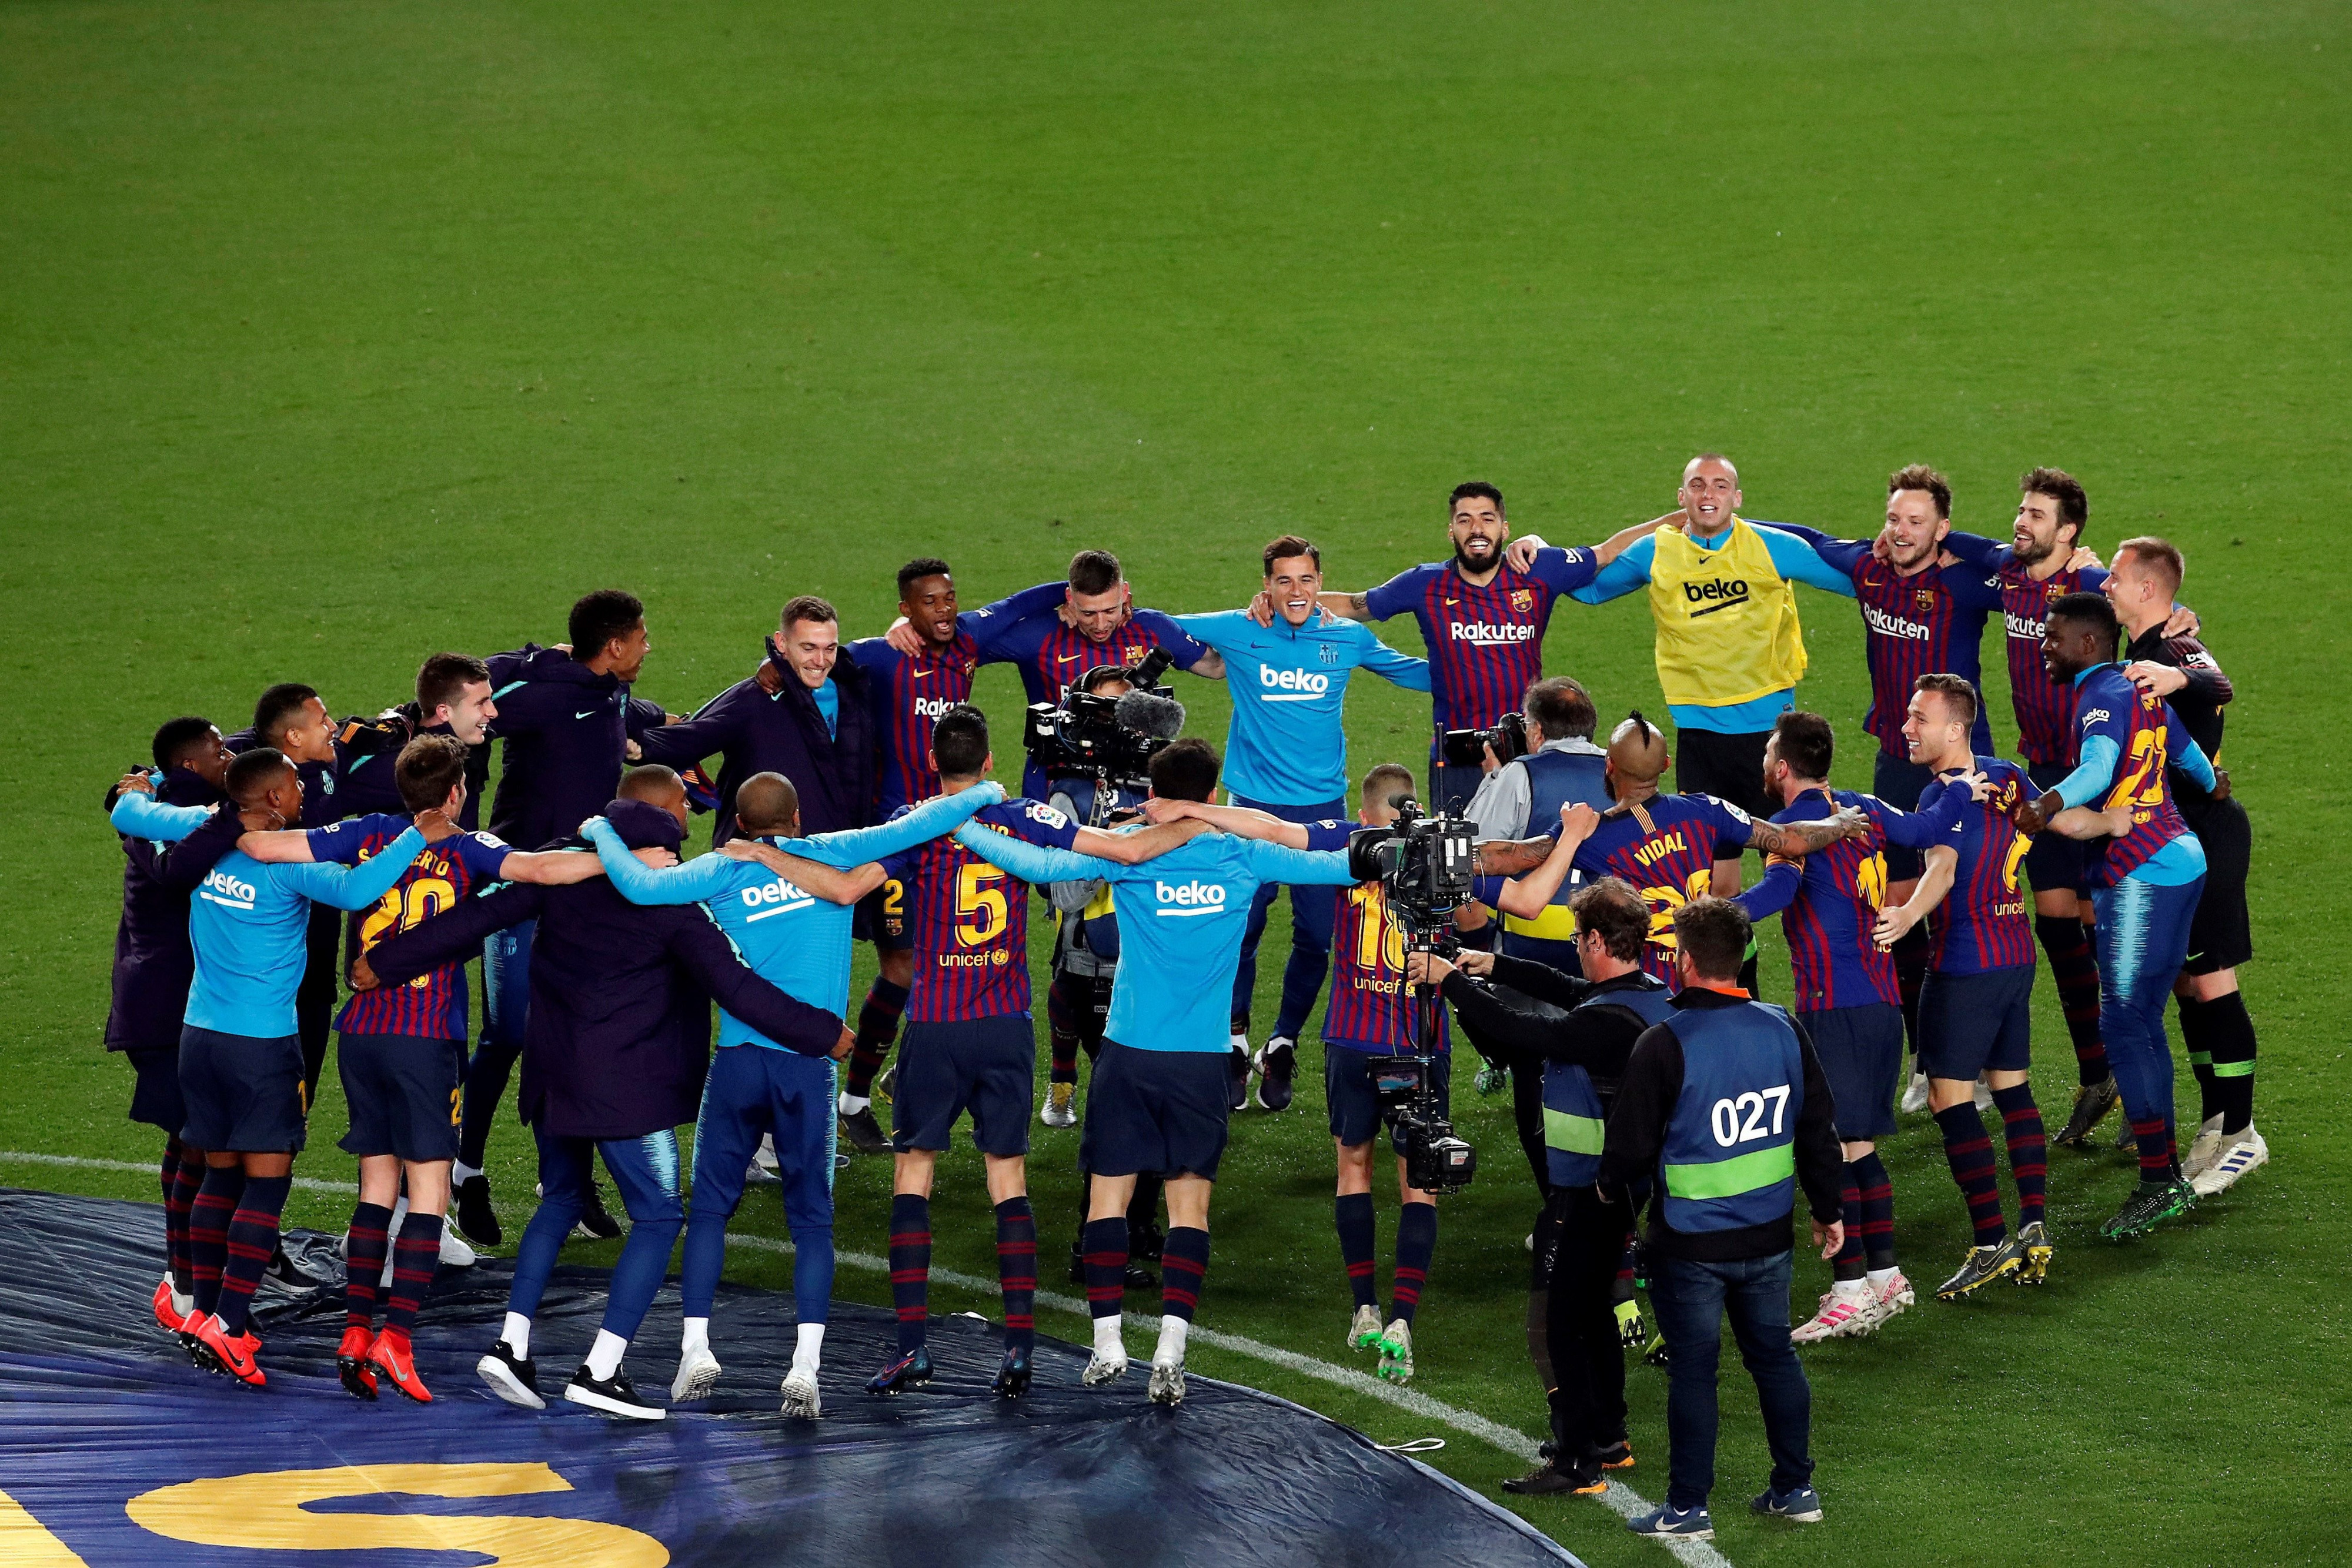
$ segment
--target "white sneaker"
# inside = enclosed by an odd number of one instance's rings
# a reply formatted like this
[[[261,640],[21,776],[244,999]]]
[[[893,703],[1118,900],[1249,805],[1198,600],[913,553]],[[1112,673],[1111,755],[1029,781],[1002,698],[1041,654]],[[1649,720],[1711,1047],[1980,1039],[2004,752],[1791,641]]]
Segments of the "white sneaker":
[[[439,1262],[442,1267],[462,1269],[474,1267],[478,1260],[477,1250],[457,1234],[454,1227],[445,1222],[440,1246]]]
[[[1097,1350],[1092,1356],[1082,1376],[1082,1383],[1087,1386],[1099,1386],[1121,1378],[1128,1369],[1129,1359],[1123,1353],[1114,1358],[1107,1356]]]
[[[1074,1108],[1075,1083],[1054,1082],[1049,1084],[1048,1094],[1040,1113],[1041,1121],[1048,1127],[1066,1128],[1076,1124],[1077,1117]]]
[[[1973,1102],[1979,1115],[1990,1113],[1994,1106],[1991,1091],[1987,1083],[1980,1078],[1972,1088]]]
[[[706,1346],[698,1345],[681,1354],[679,1365],[671,1386],[672,1404],[702,1399],[708,1396],[715,1386],[721,1371],[720,1364]]]
[[[2251,1122],[2245,1130],[2223,1145],[2210,1164],[2192,1180],[2192,1187],[2201,1197],[2210,1197],[2226,1191],[2242,1176],[2267,1163],[2270,1156],[2266,1143]]]
[[[2219,1114],[2206,1119],[2181,1162],[2183,1176],[2193,1183],[2196,1177],[2210,1166],[2219,1154],[2224,1140],[2221,1131],[2221,1118]]]
[[[817,1384],[814,1375],[794,1369],[779,1385],[782,1396],[781,1414],[799,1418],[814,1419],[821,1416],[821,1400]]]
[[[1872,1332],[1916,1303],[1916,1291],[1912,1282],[1898,1270],[1885,1282],[1884,1286],[1871,1292],[1866,1306]]]
[[[1859,1295],[1844,1295],[1833,1290],[1820,1296],[1818,1311],[1812,1318],[1790,1331],[1791,1343],[1807,1344],[1839,1337],[1867,1333],[1876,1326],[1868,1314],[1872,1298],[1866,1291]]]
[[[1401,1384],[1410,1383],[1414,1374],[1413,1342],[1410,1324],[1401,1318],[1389,1323],[1378,1342],[1382,1355],[1375,1375],[1384,1380]]]
[[[1170,1361],[1154,1360],[1151,1365],[1147,1396],[1152,1403],[1171,1406],[1181,1405],[1185,1396],[1184,1363],[1180,1358]]]
[[[778,1179],[779,1163],[772,1133],[762,1134],[761,1141],[753,1156],[753,1165],[764,1174],[767,1179]]]
[[[1356,1309],[1347,1333],[1346,1343],[1350,1350],[1370,1348],[1377,1344],[1381,1335],[1382,1324],[1379,1311],[1375,1305],[1366,1304]]]
[[[1914,1114],[1925,1112],[1928,1106],[1928,1081],[1925,1072],[1915,1072],[1911,1077],[1900,1100],[1900,1109],[1904,1113]]]

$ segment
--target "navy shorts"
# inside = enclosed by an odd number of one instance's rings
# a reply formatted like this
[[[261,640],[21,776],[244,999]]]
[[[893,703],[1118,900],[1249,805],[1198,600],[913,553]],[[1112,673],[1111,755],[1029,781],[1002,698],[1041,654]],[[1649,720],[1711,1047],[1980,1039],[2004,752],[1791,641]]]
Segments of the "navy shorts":
[[[1375,1055],[1402,1054],[1395,1051],[1370,1052],[1326,1040],[1324,1078],[1330,1134],[1343,1145],[1353,1146],[1368,1143],[1380,1132],[1382,1124],[1368,1064]],[[1450,1115],[1450,1083],[1451,1054],[1448,1051],[1432,1058],[1432,1081],[1436,1088],[1441,1114]],[[1402,1153],[1391,1133],[1391,1147]]]
[[[126,1051],[136,1076],[128,1119],[154,1126],[175,1137],[180,1137],[187,1120],[185,1103],[180,1084],[177,1050],[165,1049]]]
[[[184,1025],[178,1057],[180,1086],[187,1112],[180,1138],[206,1152],[295,1153],[304,1148],[308,1124],[300,1036],[246,1038]]]
[[[2029,964],[1978,973],[1951,975],[1931,971],[1925,979],[1919,1001],[1918,1068],[1931,1077],[1972,1083],[1983,1071],[2025,1071],[2030,1066],[2030,998],[2037,966]]]
[[[420,1164],[456,1160],[458,1151],[458,1126],[467,1051],[465,1041],[410,1036],[341,1033],[336,1061],[348,1108],[350,1127],[337,1146],[356,1157],[394,1155],[405,1162]]]
[[[950,1021],[909,1022],[905,1028],[893,1093],[894,1146],[899,1150],[944,1151],[950,1147],[953,1124],[968,1109],[971,1117],[973,1143],[983,1154],[999,1156],[1023,1155],[1028,1152],[1036,1051],[1032,1019],[1025,1013]]]
[[[1866,1141],[1892,1135],[1897,1130],[1893,1109],[1906,1040],[1902,1009],[1895,1004],[1873,1003],[1863,1006],[1800,1012],[1794,1015],[1810,1037],[1834,1101],[1834,1129],[1842,1141]]]
[[[2047,891],[2087,893],[2086,842],[2047,831],[2032,835],[2023,865],[2035,894]],[[2064,764],[2032,764],[2028,768],[2029,779],[2038,790],[2047,792],[2074,771]]]
[[[1227,1141],[1230,1087],[1226,1051],[1148,1051],[1107,1039],[1096,1062],[1087,1101],[1079,1156],[1083,1168],[1097,1176],[1119,1176],[1148,1173],[1170,1176],[1189,1175],[1213,1180]]]
[[[853,920],[853,939],[871,942],[877,951],[905,951],[912,949],[911,920],[908,911],[908,891],[902,880],[890,877],[858,902]]]
[[[1916,811],[1921,794],[1933,778],[1933,770],[1925,765],[1912,763],[1905,757],[1891,755],[1882,749],[1875,757],[1872,794],[1905,813]],[[1916,879],[1923,871],[1922,852],[1888,842],[1883,852],[1889,883],[1899,883]]]
[[[2190,923],[2188,957],[2183,968],[2189,974],[2209,974],[2239,967],[2252,958],[2247,890],[2252,844],[2251,824],[2243,807],[2233,797],[2203,804],[2190,824],[2204,850],[2208,865],[2207,877]]]

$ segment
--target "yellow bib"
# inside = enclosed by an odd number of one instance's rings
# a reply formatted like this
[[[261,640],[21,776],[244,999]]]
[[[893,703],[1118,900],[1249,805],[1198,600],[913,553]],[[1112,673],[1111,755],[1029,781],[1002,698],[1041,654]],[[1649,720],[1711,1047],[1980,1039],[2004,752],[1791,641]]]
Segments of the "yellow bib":
[[[1773,565],[1765,539],[1750,524],[1735,516],[1729,536],[1718,549],[1703,550],[1676,528],[1662,527],[1654,533],[1650,599],[1656,627],[1655,659],[1661,685],[1669,704],[1715,707],[1732,706],[1794,687],[1808,664],[1793,590]]]

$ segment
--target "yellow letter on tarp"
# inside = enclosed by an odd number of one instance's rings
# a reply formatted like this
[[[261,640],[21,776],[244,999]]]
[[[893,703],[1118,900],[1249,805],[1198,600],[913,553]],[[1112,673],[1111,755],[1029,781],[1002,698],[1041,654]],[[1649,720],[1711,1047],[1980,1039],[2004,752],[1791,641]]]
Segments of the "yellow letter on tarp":
[[[15,1500],[0,1490],[0,1563],[14,1568],[88,1568],[84,1561],[53,1534]]]
[[[666,1547],[649,1535],[605,1522],[554,1517],[311,1512],[303,1506],[319,1500],[390,1493],[429,1497],[474,1498],[570,1491],[572,1486],[544,1463],[395,1464],[267,1472],[194,1480],[150,1490],[124,1505],[131,1520],[154,1533],[191,1543],[263,1550],[408,1550],[491,1554],[490,1568],[665,1568],[670,1558]]]

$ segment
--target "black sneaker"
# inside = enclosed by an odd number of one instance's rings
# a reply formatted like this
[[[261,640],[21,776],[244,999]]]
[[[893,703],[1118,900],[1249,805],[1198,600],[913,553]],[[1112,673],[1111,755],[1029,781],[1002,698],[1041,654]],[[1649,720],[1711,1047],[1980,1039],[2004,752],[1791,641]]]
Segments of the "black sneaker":
[[[2024,1253],[2014,1236],[2007,1236],[1996,1245],[1971,1247],[1956,1272],[1937,1288],[1937,1299],[1948,1301],[1958,1300],[1994,1281],[2015,1277],[2024,1263]]]
[[[1581,1458],[1563,1462],[1553,1458],[1524,1477],[1506,1479],[1501,1484],[1506,1492],[1522,1496],[1574,1495],[1597,1495],[1605,1491],[1609,1484],[1597,1463]]]
[[[2119,1091],[2111,1075],[2100,1083],[2078,1087],[2070,1116],[2063,1128],[2049,1141],[2054,1146],[2087,1147],[2097,1126],[2119,1103]]]
[[[1282,1112],[1292,1103],[1297,1054],[1296,1041],[1286,1037],[1276,1036],[1269,1040],[1260,1053],[1257,1064],[1260,1075],[1258,1096],[1261,1104],[1267,1112]]]
[[[1131,1225],[1129,1254],[1131,1260],[1160,1260],[1163,1256],[1165,1235],[1157,1224]]]
[[[502,1229],[493,1206],[486,1175],[477,1174],[457,1184],[455,1196],[457,1228],[469,1241],[478,1246],[488,1248],[502,1245]]]
[[[866,1383],[868,1392],[877,1395],[892,1396],[931,1381],[933,1371],[926,1348],[919,1347],[898,1356]]]
[[[660,1420],[666,1417],[666,1410],[637,1396],[625,1372],[617,1369],[609,1379],[594,1379],[584,1362],[566,1386],[563,1397],[568,1402],[583,1405],[613,1415],[638,1420]]]
[[[842,1115],[839,1120],[842,1135],[860,1153],[870,1155],[892,1153],[891,1139],[881,1129],[870,1104],[852,1113]]]
[[[1002,1365],[992,1385],[992,1392],[1003,1398],[1019,1398],[1028,1392],[1033,1377],[1030,1351],[1024,1349],[1008,1347],[1004,1353]]]
[[[592,1179],[588,1185],[585,1201],[572,1232],[573,1237],[584,1239],[610,1240],[621,1238],[625,1228],[605,1209],[599,1184]]]
[[[501,1339],[477,1364],[478,1375],[503,1401],[533,1410],[544,1409],[547,1402],[538,1390],[535,1362],[529,1357],[517,1355]]]
[[[1229,1110],[1237,1113],[1243,1111],[1248,1103],[1252,1065],[1251,1054],[1245,1047],[1237,1045],[1231,1048],[1228,1054]]]

